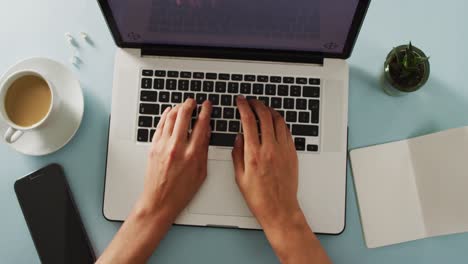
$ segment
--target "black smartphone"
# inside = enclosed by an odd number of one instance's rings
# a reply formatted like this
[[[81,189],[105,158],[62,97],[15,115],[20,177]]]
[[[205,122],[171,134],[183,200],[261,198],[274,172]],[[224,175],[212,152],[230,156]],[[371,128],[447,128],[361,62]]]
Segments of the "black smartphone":
[[[73,200],[72,195],[61,166],[57,164],[51,164],[16,181],[14,186],[17,197],[32,238],[40,259],[42,263],[94,263],[96,259],[76,206]]]

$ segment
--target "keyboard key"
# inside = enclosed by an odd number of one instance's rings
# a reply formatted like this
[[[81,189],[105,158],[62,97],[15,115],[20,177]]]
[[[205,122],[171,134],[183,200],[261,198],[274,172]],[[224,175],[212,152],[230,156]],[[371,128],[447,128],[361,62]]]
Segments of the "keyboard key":
[[[283,77],[283,83],[287,83],[289,84],[294,83],[294,77]]]
[[[210,102],[211,100],[212,105],[219,105],[220,101],[220,96],[217,94],[209,94],[208,99]]]
[[[307,110],[307,100],[305,99],[296,99],[296,109],[301,110]]]
[[[167,109],[165,108],[169,108],[173,107],[169,104],[162,104],[161,107],[161,113],[165,113],[163,112]]]
[[[277,109],[282,108],[282,99],[278,97],[272,97],[271,100],[271,105],[269,105],[273,108]]]
[[[269,106],[270,104],[270,102],[269,97],[260,96],[259,98],[260,99],[258,100],[263,102],[265,106]]]
[[[151,142],[153,138],[156,131],[155,129],[151,129],[150,132],[149,141]]]
[[[142,75],[145,76],[153,76],[153,70],[142,70]]]
[[[156,126],[158,125],[160,121],[160,117],[156,116],[155,118],[154,116],[154,127],[158,127]]]
[[[166,89],[169,90],[176,90],[177,88],[177,80],[175,79],[167,79],[166,82]]]
[[[226,106],[232,106],[232,96],[230,95],[222,95],[221,98],[221,105]]]
[[[284,98],[283,101],[283,108],[288,109],[294,109],[294,99],[290,98]]]
[[[312,152],[317,152],[318,150],[318,145],[309,145],[311,144],[307,145],[307,151]]]
[[[258,76],[257,77],[257,81],[260,82],[268,82],[269,79],[268,76],[260,75]]]
[[[188,91],[189,89],[189,81],[187,80],[179,80],[178,83],[178,90],[183,91]]]
[[[271,76],[270,78],[270,82],[275,83],[281,83],[282,79],[280,76]]]
[[[316,98],[320,97],[320,89],[319,87],[309,86],[304,86],[303,89],[303,93],[304,97],[311,97]]]
[[[195,98],[195,94],[193,93],[184,93],[183,98],[184,103],[188,98],[196,99]]]
[[[138,126],[141,127],[152,127],[153,123],[153,118],[150,116],[141,116],[139,117]]]
[[[229,120],[229,132],[231,132],[238,133],[240,130],[240,123],[239,121],[235,121],[231,120],[230,122]]]
[[[164,89],[165,85],[163,84],[165,84],[165,80],[163,79],[154,79],[154,89],[160,90]]]
[[[215,87],[215,91],[218,93],[225,93],[226,91],[227,83],[225,82],[216,82]]]
[[[281,96],[288,96],[289,94],[289,87],[286,85],[279,85],[278,88],[278,95]]]
[[[182,71],[180,75],[181,77],[182,78],[191,78],[192,77],[192,73],[191,72],[187,72],[183,71],[183,73]]]
[[[242,81],[243,79],[243,78],[242,74],[232,74],[231,76],[231,80],[236,81]]]
[[[318,124],[319,122],[319,117],[320,113],[319,108],[320,103],[319,100],[309,100],[309,110],[311,110],[311,123]]]
[[[190,83],[190,90],[193,91],[201,91],[201,88],[202,82],[197,80],[192,80]]]
[[[299,122],[302,123],[310,123],[310,113],[308,112],[299,112]]]
[[[229,147],[233,147],[235,139],[237,135],[236,134],[216,133],[211,133],[210,144],[210,145],[215,146]]]
[[[251,86],[253,86],[249,83],[241,83],[240,93],[245,95],[250,94],[251,94]]]
[[[140,114],[157,115],[159,115],[159,105],[157,104],[149,104],[144,103],[140,104]]]
[[[264,85],[262,84],[255,83],[253,86],[253,94],[259,95],[263,95],[264,91]]]
[[[305,149],[305,138],[301,138],[299,137],[294,139],[295,147],[297,151],[304,151]]]
[[[249,100],[255,100],[258,98],[255,96],[246,96],[246,99]]]
[[[296,84],[307,84],[307,80],[308,82],[307,78],[296,78]]]
[[[168,92],[160,92],[159,95],[159,101],[162,102],[169,102],[170,98],[169,100],[170,93]]]
[[[309,101],[309,108],[307,109],[312,110],[318,110],[319,108],[320,102],[319,100],[311,99]]]
[[[196,118],[192,118],[190,125],[191,128],[194,128],[196,124],[197,120]]]
[[[283,110],[277,110],[277,111],[284,119],[285,113],[285,111]]]
[[[222,111],[221,107],[214,107],[213,106],[212,111],[211,117],[214,118],[221,118],[222,112]]]
[[[309,84],[312,85],[320,85],[320,79],[314,78],[310,78],[309,80]]]
[[[211,130],[213,130],[214,132],[215,126],[215,120],[210,120],[210,124]]]
[[[166,77],[166,71],[160,70],[156,70],[155,72],[155,76],[160,77]]]
[[[234,108],[227,107],[223,109],[223,118],[226,119],[234,119],[235,112]]]
[[[287,111],[286,114],[286,121],[289,122],[297,122],[297,112],[291,111]]]
[[[173,92],[171,95],[171,102],[174,103],[181,103],[182,101],[182,93],[178,92]]]
[[[227,121],[225,120],[217,120],[216,123],[216,131],[218,131],[222,132],[227,131]]]
[[[204,73],[200,72],[194,72],[193,74],[193,78],[198,79],[204,79],[204,75],[205,77]]]
[[[244,81],[253,82],[256,80],[256,76],[254,75],[244,75]]]
[[[318,124],[319,122],[319,111],[318,109],[316,110],[311,110],[311,123]]]
[[[239,83],[231,82],[228,85],[228,93],[237,94],[239,93]]]
[[[206,92],[213,92],[214,90],[214,82],[212,81],[204,81],[203,84],[203,91]]]
[[[142,78],[141,84],[141,88],[146,89],[151,89],[152,87],[152,79],[150,78]]]
[[[219,77],[219,80],[230,80],[230,74],[222,73],[220,73],[218,77]]]
[[[235,114],[235,118],[239,120],[241,119],[240,112],[238,109],[236,109]]]
[[[207,100],[207,94],[199,93],[197,94],[196,95],[196,100],[197,104],[201,104],[205,101]]]
[[[301,87],[299,86],[294,86],[296,85],[290,87],[290,94],[291,96],[295,96],[297,97],[301,96]]]
[[[168,77],[178,78],[179,76],[179,72],[177,71],[168,71]]]
[[[157,100],[157,92],[155,91],[141,91],[140,98],[141,101],[150,102],[156,102]]]
[[[265,87],[265,94],[268,95],[276,95],[276,85],[271,84],[267,84]]]
[[[317,137],[318,135],[318,126],[314,125],[299,125],[293,124],[292,127],[292,133],[293,135],[306,136],[310,136]]]
[[[148,139],[149,133],[148,129],[138,129],[137,136],[137,141],[140,142],[148,142]]]
[[[206,79],[216,80],[217,78],[217,74],[215,73],[206,73]]]

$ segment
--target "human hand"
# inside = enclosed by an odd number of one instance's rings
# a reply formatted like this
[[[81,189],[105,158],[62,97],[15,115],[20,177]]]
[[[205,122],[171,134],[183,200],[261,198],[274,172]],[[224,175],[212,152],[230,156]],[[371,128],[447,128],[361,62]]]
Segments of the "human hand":
[[[237,105],[240,112],[244,136],[238,136],[232,153],[237,183],[250,209],[264,229],[274,226],[280,226],[292,216],[300,211],[297,195],[298,185],[298,159],[293,140],[289,130],[282,116],[274,110],[265,106],[262,102],[255,100],[247,101],[244,97],[238,96]],[[249,102],[254,110],[260,122],[261,132],[261,139],[258,132],[255,116],[250,107]]]
[[[271,108],[267,108],[263,103],[257,100],[248,101],[242,96],[238,96],[237,103],[240,112],[244,135],[237,137],[232,153],[237,183],[250,209],[262,227],[271,245],[282,263],[331,263],[325,251],[321,246],[319,241],[310,228],[301,209],[297,198],[298,184],[298,159],[293,140],[282,116]],[[260,121],[261,137],[260,139],[255,116],[250,107],[249,102]]]
[[[207,170],[208,148],[211,130],[210,126],[211,104],[209,101],[204,102],[199,117],[191,134],[189,134],[189,129],[192,113],[196,108],[196,103],[193,99],[189,99],[184,103],[177,106],[172,109],[168,108],[162,115],[154,135],[149,155],[143,193],[142,197],[144,205],[149,207],[163,215],[166,220],[173,222],[180,212],[184,209],[194,196],[200,187],[207,175]]]

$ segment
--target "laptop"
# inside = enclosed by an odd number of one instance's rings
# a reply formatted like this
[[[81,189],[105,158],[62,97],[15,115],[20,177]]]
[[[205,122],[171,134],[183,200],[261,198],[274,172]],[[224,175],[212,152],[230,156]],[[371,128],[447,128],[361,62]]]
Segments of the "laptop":
[[[213,102],[213,110],[211,124],[213,130],[210,142],[207,179],[193,200],[177,219],[175,224],[240,228],[245,229],[262,229],[249,210],[235,182],[231,153],[234,139],[242,130],[238,112],[234,104],[236,95],[241,94],[248,98],[257,98],[283,115],[292,133],[299,158],[299,185],[298,198],[308,222],[315,233],[340,234],[345,227],[348,94],[349,70],[345,60],[350,56],[368,7],[370,0],[272,0],[205,0],[195,1],[173,0],[98,0],[100,6],[117,46],[115,61],[103,208],[103,214],[109,220],[122,221],[126,219],[142,190],[150,143],[161,114],[165,108],[181,103],[187,98],[193,98],[200,104],[207,99]]]

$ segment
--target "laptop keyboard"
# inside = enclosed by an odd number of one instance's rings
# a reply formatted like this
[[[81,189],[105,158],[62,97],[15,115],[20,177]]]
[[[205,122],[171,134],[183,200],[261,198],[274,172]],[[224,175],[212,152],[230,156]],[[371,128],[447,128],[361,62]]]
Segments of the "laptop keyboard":
[[[208,72],[173,71],[142,69],[141,78],[139,105],[138,124],[136,139],[140,143],[150,143],[161,115],[166,108],[183,102],[188,98],[194,98],[198,104],[197,109],[192,115],[192,128],[201,109],[201,104],[206,100],[211,100],[213,107],[211,123],[212,131],[210,145],[221,147],[232,147],[237,134],[242,132],[239,112],[236,106],[236,96],[242,94],[248,99],[258,99],[276,110],[284,117],[288,127],[292,133],[297,151],[312,152],[319,152],[319,137],[321,81],[317,78],[244,74],[236,74]]]

